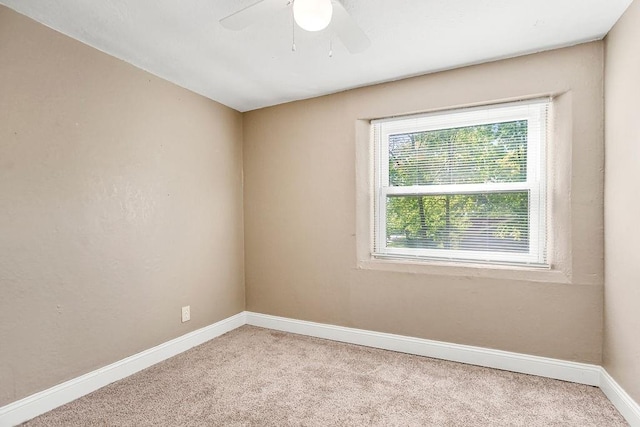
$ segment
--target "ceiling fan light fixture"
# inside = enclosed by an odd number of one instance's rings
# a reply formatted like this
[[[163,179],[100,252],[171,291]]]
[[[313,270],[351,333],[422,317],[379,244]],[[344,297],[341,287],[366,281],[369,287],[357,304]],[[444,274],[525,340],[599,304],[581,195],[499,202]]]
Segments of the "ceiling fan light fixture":
[[[295,0],[293,4],[293,13],[294,19],[298,26],[307,31],[319,31],[325,29],[329,24],[331,20],[333,11],[333,6],[330,0]]]

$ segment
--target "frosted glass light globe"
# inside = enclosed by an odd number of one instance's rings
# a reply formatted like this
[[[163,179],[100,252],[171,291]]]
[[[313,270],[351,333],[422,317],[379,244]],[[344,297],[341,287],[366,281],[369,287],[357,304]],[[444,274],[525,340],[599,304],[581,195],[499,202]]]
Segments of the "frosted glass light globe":
[[[333,7],[330,0],[295,0],[293,4],[293,13],[295,22],[303,29],[309,31],[320,31],[327,27],[330,22],[332,17]]]

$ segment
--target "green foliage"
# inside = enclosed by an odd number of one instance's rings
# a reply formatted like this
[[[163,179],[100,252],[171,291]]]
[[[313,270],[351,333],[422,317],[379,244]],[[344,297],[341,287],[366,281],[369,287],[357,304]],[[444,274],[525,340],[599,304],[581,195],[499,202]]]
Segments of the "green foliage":
[[[397,186],[463,184],[519,182],[526,181],[527,147],[527,121],[512,122],[438,130],[407,134],[391,135],[389,143],[389,185]],[[495,193],[389,197],[387,201],[387,238],[389,246],[480,250],[497,244],[509,251],[526,251],[528,235],[528,192],[505,192]]]

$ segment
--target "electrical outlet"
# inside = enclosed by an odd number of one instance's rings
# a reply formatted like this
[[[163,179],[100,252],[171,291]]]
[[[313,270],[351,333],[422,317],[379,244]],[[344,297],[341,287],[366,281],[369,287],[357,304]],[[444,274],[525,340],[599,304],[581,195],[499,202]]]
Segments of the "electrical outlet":
[[[189,321],[190,319],[190,306],[185,306],[183,307],[182,308],[182,321],[183,323]]]

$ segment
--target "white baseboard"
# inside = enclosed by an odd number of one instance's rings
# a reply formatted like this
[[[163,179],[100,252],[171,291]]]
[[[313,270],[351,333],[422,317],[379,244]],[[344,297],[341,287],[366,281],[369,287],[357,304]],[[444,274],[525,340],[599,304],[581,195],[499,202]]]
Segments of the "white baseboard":
[[[0,427],[12,426],[28,420],[85,395],[113,382],[128,376],[246,324],[287,332],[394,351],[551,378],[595,386],[599,386],[632,427],[640,427],[640,407],[615,381],[601,366],[463,345],[311,322],[249,312],[243,312],[209,326],[190,333],[71,380],[25,398],[0,408]]]
[[[626,392],[608,373],[603,367],[601,371],[600,387],[603,392],[616,408],[620,412],[630,425],[632,427],[640,427],[640,405],[631,398]]]
[[[556,379],[599,387],[632,427],[640,427],[640,407],[615,381],[601,366],[567,361],[523,354],[416,338],[292,319],[250,312],[246,312],[246,322],[250,325],[348,343],[429,357]]]
[[[0,427],[13,426],[28,420],[81,397],[109,384],[126,377],[185,351],[239,327],[246,323],[246,316],[243,312],[211,325],[192,332],[99,369],[12,403],[0,408]]]
[[[390,334],[291,319],[255,313],[247,312],[247,323],[256,326],[349,343],[464,363],[579,383],[595,386],[599,385],[601,368],[600,366],[490,349]]]

